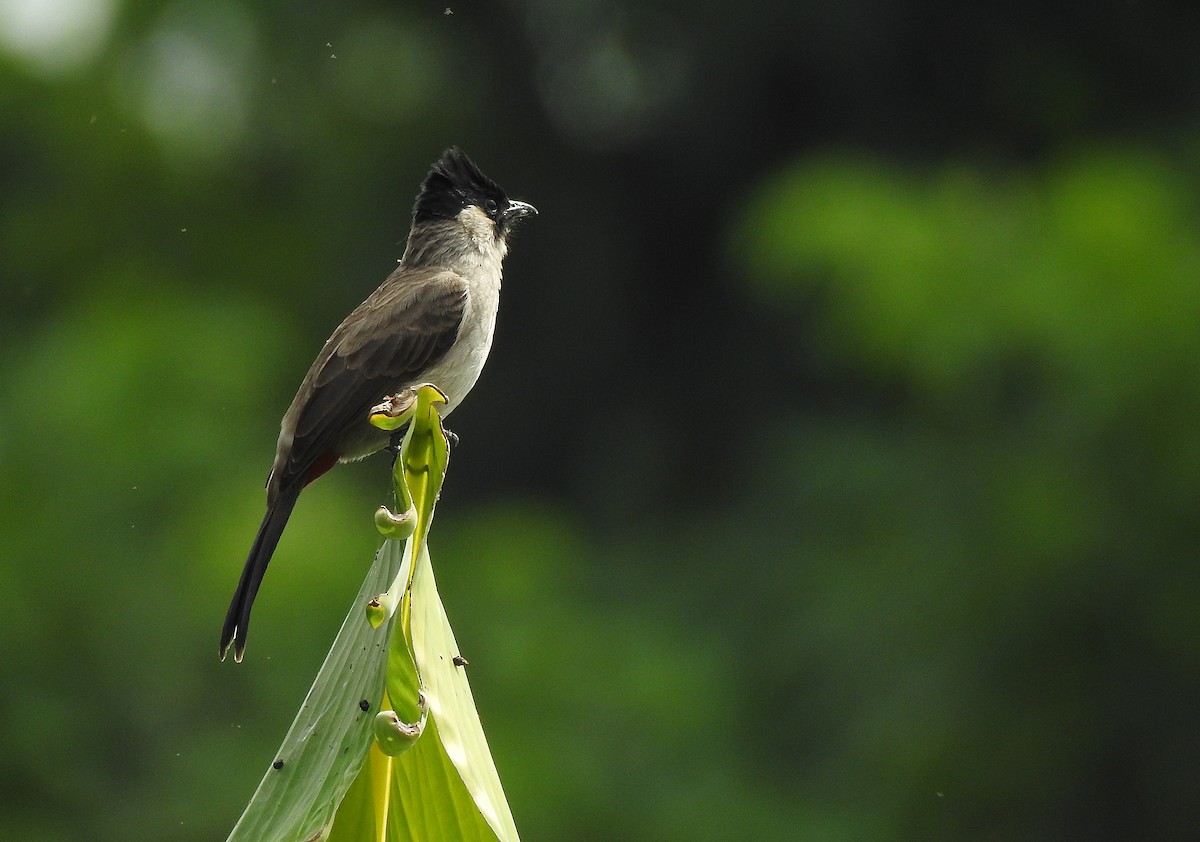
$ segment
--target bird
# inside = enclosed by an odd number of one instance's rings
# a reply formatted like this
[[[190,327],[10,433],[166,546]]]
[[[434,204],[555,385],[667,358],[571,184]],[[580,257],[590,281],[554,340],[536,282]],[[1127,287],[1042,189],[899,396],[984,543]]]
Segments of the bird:
[[[427,172],[415,200],[406,247],[396,269],[333,331],[307,372],[281,422],[275,458],[266,483],[267,508],[250,549],[222,627],[219,654],[223,661],[232,645],[236,662],[244,658],[251,609],[277,544],[303,489],[339,462],[358,460],[390,446],[394,436],[368,423],[371,408],[404,389],[431,382],[447,397],[440,414],[448,415],[476,384],[491,348],[499,303],[503,264],[511,232],[518,221],[538,213],[532,205],[511,198],[457,146],[448,148]]]

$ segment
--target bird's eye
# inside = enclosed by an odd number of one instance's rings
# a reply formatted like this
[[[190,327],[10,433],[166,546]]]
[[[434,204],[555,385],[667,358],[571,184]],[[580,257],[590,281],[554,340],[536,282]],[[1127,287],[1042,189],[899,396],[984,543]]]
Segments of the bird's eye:
[[[484,206],[488,215],[495,215],[498,209],[498,203],[493,199],[488,198],[486,201]]]

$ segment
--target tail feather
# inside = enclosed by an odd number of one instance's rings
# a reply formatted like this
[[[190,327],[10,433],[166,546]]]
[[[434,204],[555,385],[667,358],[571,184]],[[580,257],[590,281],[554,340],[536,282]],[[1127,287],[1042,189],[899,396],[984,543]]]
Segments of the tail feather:
[[[224,660],[232,643],[234,647],[234,660],[242,662],[246,644],[248,624],[253,603],[268,566],[299,495],[300,486],[293,491],[280,493],[274,502],[267,509],[247,558],[223,625],[220,643],[220,658]]]

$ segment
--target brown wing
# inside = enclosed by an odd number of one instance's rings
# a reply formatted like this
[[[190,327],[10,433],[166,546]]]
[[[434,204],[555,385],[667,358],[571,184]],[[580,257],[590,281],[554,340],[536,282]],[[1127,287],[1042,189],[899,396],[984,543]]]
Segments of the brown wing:
[[[369,409],[395,390],[414,381],[421,373],[447,353],[457,337],[466,305],[467,289],[464,279],[446,270],[398,270],[336,328],[306,376],[284,420],[294,419],[294,436],[289,453],[277,455],[275,481],[283,485],[306,480],[311,467],[319,459],[328,457],[346,431],[364,423]]]

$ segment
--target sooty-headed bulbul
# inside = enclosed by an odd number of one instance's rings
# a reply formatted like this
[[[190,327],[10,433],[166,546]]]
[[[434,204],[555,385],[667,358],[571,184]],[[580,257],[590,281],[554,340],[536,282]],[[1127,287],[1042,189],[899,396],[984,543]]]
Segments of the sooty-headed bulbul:
[[[451,412],[477,381],[492,344],[508,237],[515,221],[537,212],[531,205],[511,199],[458,148],[449,148],[429,170],[415,202],[406,249],[396,269],[331,335],[308,371],[282,421],[275,459],[267,481],[267,510],[252,545],[223,625],[220,642],[221,659],[233,644],[235,661],[243,659],[252,604],[285,526],[303,488],[340,461],[357,460],[388,446],[393,436],[368,423],[369,410],[389,396],[416,385],[431,382],[447,396],[441,415]]]

